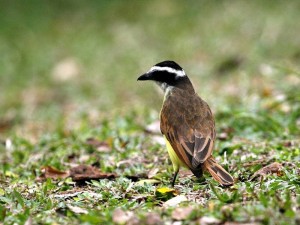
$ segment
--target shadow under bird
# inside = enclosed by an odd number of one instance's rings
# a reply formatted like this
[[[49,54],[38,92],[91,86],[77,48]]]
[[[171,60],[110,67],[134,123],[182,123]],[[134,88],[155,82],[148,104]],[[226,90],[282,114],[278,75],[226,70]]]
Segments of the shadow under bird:
[[[197,178],[202,177],[204,171],[208,171],[213,177],[217,181],[222,185],[227,186],[232,185],[234,181],[231,175],[215,161],[212,155],[213,148],[216,135],[215,130],[215,122],[211,111],[207,103],[199,97],[195,91],[191,82],[183,69],[175,61],[163,61],[153,66],[149,71],[138,78],[138,81],[153,80],[163,89],[165,95],[162,108],[160,114],[160,128],[166,142],[167,149],[175,172],[172,182],[172,186],[174,186],[177,175],[181,166],[189,168]]]

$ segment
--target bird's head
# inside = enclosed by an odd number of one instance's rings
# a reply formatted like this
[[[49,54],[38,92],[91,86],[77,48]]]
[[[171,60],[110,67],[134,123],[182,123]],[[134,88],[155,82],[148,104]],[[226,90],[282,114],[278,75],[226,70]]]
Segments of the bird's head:
[[[172,87],[185,88],[192,87],[192,85],[184,70],[175,62],[173,61],[164,61],[155,65],[146,73],[140,76],[137,80],[140,81],[150,80],[155,81],[165,92],[169,87],[172,88]]]

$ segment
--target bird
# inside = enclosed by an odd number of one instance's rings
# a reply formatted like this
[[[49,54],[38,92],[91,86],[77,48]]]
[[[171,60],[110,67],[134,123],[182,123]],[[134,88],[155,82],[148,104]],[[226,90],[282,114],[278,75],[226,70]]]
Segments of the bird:
[[[222,166],[218,164],[212,154],[216,137],[215,124],[214,118],[211,110],[209,106],[196,92],[190,80],[181,66],[175,62],[170,60],[166,60],[152,66],[149,71],[138,77],[137,81],[154,81],[164,91],[164,98],[162,107],[160,113],[160,129],[166,143],[166,147],[174,169],[174,175],[171,183],[173,188],[180,168],[185,167],[191,170],[196,177],[201,178],[204,171],[208,171],[217,182],[223,186],[230,186],[234,184],[234,179]]]

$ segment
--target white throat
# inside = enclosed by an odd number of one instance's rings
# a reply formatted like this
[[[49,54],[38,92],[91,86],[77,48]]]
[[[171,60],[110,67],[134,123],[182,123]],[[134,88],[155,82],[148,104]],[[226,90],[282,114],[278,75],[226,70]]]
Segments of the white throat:
[[[167,83],[163,82],[156,82],[160,87],[163,91],[166,97],[167,96],[171,93],[171,92],[174,87],[175,86],[168,85]]]

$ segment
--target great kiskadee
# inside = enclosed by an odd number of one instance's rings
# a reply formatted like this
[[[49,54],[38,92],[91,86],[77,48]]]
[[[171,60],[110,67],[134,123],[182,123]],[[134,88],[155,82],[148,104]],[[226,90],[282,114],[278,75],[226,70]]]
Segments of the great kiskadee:
[[[233,185],[234,181],[231,175],[216,162],[212,155],[216,133],[215,132],[215,122],[211,111],[207,103],[199,97],[195,91],[191,82],[183,69],[178,64],[173,61],[163,61],[153,66],[149,71],[138,78],[139,81],[150,80],[155,81],[163,90],[165,94],[162,108],[160,114],[160,128],[166,142],[166,146],[175,172],[172,182],[172,186],[174,186],[177,175],[181,166],[189,168],[197,178],[202,177],[204,171],[208,171],[216,181],[225,186]]]

